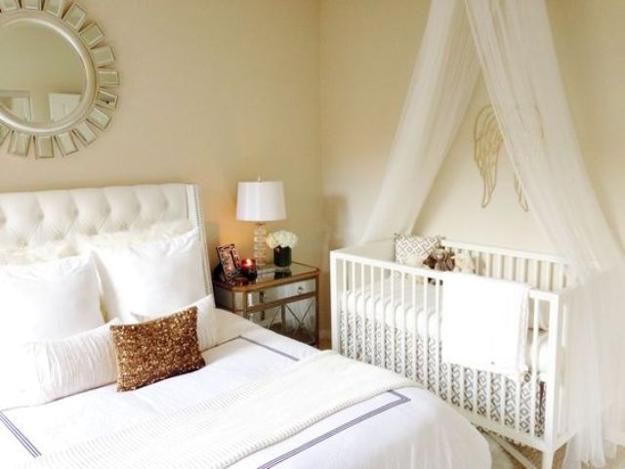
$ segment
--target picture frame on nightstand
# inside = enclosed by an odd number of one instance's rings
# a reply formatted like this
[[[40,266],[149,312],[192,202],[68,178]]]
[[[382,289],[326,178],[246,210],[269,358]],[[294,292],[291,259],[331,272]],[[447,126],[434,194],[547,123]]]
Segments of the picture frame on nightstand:
[[[241,263],[241,259],[235,244],[231,243],[218,246],[216,248],[219,260],[222,266],[224,276],[227,281],[231,281],[240,275]]]

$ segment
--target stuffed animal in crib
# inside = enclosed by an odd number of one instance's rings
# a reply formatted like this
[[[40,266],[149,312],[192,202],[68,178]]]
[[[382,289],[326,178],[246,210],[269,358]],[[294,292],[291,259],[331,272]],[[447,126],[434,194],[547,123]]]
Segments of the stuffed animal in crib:
[[[444,248],[440,247],[435,249],[422,263],[427,266],[431,269],[441,271],[453,271],[455,266],[454,256],[452,252]]]
[[[475,268],[475,264],[473,259],[469,253],[463,252],[464,253],[455,254],[454,258],[455,264],[453,271],[456,272],[467,273],[471,274],[475,273],[476,269]]]

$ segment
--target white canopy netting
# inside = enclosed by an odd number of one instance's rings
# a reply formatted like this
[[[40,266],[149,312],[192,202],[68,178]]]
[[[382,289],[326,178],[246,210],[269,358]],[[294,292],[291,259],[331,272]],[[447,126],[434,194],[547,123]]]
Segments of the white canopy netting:
[[[621,245],[606,221],[586,171],[562,84],[544,0],[436,0],[431,3],[429,17],[381,189],[362,241],[366,242],[390,237],[393,233],[411,231],[468,108],[473,90],[481,72],[503,136],[505,148],[532,211],[559,252],[569,263],[578,281],[564,296],[569,317],[565,384],[568,396],[565,416],[567,427],[576,429],[576,434],[567,447],[566,467],[579,467],[582,461],[603,467],[625,435],[625,341],[619,336],[625,332],[625,262]]]

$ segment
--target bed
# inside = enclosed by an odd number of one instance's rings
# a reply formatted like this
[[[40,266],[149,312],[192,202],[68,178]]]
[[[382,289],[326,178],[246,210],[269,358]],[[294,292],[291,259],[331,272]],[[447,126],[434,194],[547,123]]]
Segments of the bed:
[[[14,406],[0,410],[0,467],[81,467],[80,464],[47,465],[56,455],[71,454],[73,449],[101,441],[115,441],[114,437],[149,423],[156,425],[199,406],[229,399],[243,388],[264,390],[264,386],[302,364],[325,354],[258,326],[213,306],[216,344],[202,353],[207,365],[199,370],[160,381],[133,391],[117,392],[113,382],[38,405]],[[486,441],[467,420],[431,393],[411,384],[399,386],[340,407],[272,442],[256,448],[236,460],[230,467],[357,468],[406,467],[467,468],[490,467],[490,455]],[[197,188],[191,185],[168,184],[0,195],[0,247],[11,249],[34,249],[48,242],[120,232],[139,233],[158,223],[187,222],[198,230],[202,247],[200,276],[208,299],[212,291]],[[275,417],[298,419],[287,410],[306,393],[294,387],[281,390],[286,416],[280,415],[279,406],[273,410]],[[184,426],[176,428],[175,438],[202,441],[202,433]],[[88,467],[108,467],[95,457]],[[266,420],[264,431],[271,435],[274,422]],[[176,454],[176,445],[166,448],[151,449]],[[335,386],[326,386],[317,390],[330,393]],[[115,452],[115,446],[108,446],[107,457]],[[109,467],[124,467],[121,461]]]

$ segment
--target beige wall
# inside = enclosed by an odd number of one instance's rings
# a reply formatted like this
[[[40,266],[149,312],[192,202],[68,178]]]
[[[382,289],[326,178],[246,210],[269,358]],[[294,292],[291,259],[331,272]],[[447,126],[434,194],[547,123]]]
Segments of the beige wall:
[[[425,0],[321,0],[321,136],[324,208],[327,224],[327,243],[330,248],[355,242],[364,226],[379,186],[424,26],[429,2]],[[585,0],[549,0],[549,7],[557,50],[574,119],[591,177],[610,222],[625,241],[625,136],[623,121],[625,110],[625,55],[622,48],[625,43],[625,2],[618,0],[589,1]],[[472,160],[472,125],[478,110],[489,101],[481,83],[476,90],[469,114],[448,157],[442,168],[415,228],[417,232],[442,234],[452,238],[480,243],[543,251],[553,251],[553,247],[533,218],[517,206],[511,169],[506,157],[500,159],[499,183],[490,207],[480,209],[481,181]]]
[[[400,113],[429,4],[421,0],[321,0],[321,136],[324,208],[326,213],[329,244],[333,247],[356,242],[365,223],[384,170],[385,160]]]
[[[234,221],[237,181],[259,177],[285,180],[289,219],[283,225],[301,235],[302,243],[295,256],[307,262],[318,263],[321,216],[318,99],[318,2],[314,0],[133,0],[82,0],[81,4],[102,27],[115,51],[122,82],[119,105],[111,126],[92,146],[68,158],[49,160],[21,159],[6,155],[6,144],[0,151],[0,191],[4,191],[177,181],[198,183],[201,187],[211,246],[218,242],[234,242],[242,246],[243,254],[250,254],[252,226]]]

